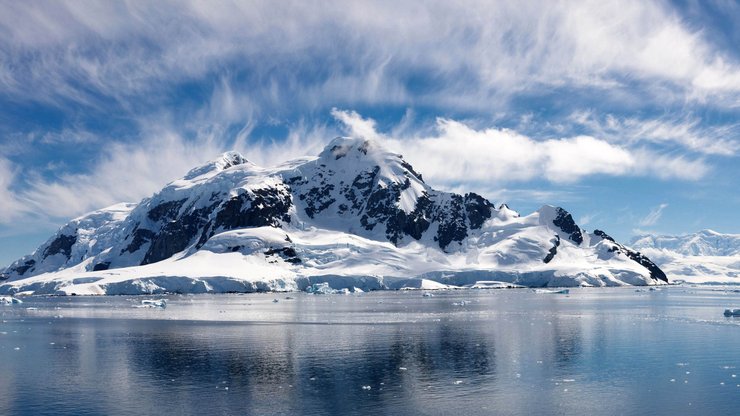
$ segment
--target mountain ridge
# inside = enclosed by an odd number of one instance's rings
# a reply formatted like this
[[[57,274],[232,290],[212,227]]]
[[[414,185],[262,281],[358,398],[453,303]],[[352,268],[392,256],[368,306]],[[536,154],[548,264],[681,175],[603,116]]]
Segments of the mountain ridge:
[[[337,137],[317,157],[297,159],[269,168],[257,166],[237,152],[227,152],[166,185],[162,190],[136,204],[119,204],[72,220],[33,253],[14,262],[3,271],[8,280],[0,292],[21,291],[67,293],[73,290],[115,294],[114,283],[138,281],[142,278],[182,278],[210,291],[219,291],[203,279],[225,278],[251,282],[269,282],[264,287],[295,288],[298,281],[322,280],[321,276],[344,276],[342,285],[372,277],[380,288],[387,279],[434,280],[452,285],[470,280],[502,279],[514,284],[537,285],[587,285],[650,284],[667,282],[665,275],[651,260],[616,242],[604,232],[589,233],[579,227],[565,209],[546,205],[524,218],[504,204],[499,207],[476,193],[457,194],[432,189],[403,157],[384,148],[380,143],[362,138]],[[173,271],[185,263],[219,261],[239,255],[250,266],[245,270],[225,269],[216,264],[206,272],[177,277]],[[310,239],[321,240],[329,236],[355,245],[346,255],[368,252],[378,256],[364,259],[366,265],[352,258],[324,258],[331,251]],[[132,294],[163,285],[128,286]],[[157,269],[156,276],[145,276],[149,269]],[[131,279],[114,278],[122,273],[131,275]]]

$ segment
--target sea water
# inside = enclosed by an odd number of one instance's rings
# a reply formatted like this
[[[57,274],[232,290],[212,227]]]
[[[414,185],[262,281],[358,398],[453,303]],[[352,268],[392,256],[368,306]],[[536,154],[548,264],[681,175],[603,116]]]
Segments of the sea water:
[[[637,291],[633,288],[573,289],[568,294],[536,293],[528,289],[376,292],[346,295],[283,294],[213,295],[146,297],[30,297],[21,304],[0,306],[0,415],[280,414],[499,415],[563,414],[620,415],[666,414],[740,415],[740,318],[724,317],[724,308],[740,307],[740,293],[726,288],[667,287],[656,291]],[[142,299],[166,299],[166,308],[142,308]]]

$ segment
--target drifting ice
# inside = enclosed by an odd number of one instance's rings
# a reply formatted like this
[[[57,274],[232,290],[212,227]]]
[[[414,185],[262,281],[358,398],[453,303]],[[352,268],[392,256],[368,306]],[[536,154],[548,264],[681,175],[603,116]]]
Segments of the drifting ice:
[[[736,317],[740,317],[740,309],[725,309],[724,314],[724,316],[728,317],[731,316]]]
[[[331,288],[327,282],[323,283],[316,283],[306,288],[306,292],[310,293],[319,294],[334,294],[338,292]]]
[[[19,304],[23,303],[21,300],[13,297],[7,296],[0,296],[0,305],[4,305]]]
[[[167,304],[165,299],[159,299],[157,300],[142,300],[141,302],[141,306],[143,307],[158,308],[166,308]]]
[[[540,294],[569,294],[569,289],[554,290],[540,289],[535,289],[534,292]]]

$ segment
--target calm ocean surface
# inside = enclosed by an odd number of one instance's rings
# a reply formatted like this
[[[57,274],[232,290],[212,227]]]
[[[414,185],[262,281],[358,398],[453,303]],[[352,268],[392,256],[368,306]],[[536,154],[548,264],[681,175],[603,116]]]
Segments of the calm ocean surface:
[[[24,304],[0,307],[0,415],[285,414],[533,415],[542,414],[583,415],[740,415],[740,318],[724,318],[724,308],[740,308],[740,293],[714,288],[671,287],[653,292],[635,292],[635,288],[575,289],[568,295],[534,293],[530,290],[469,290],[434,292],[434,297],[424,297],[420,291],[382,292],[352,295],[272,294],[167,296],[167,309],[136,308],[142,297],[94,297],[26,298]]]

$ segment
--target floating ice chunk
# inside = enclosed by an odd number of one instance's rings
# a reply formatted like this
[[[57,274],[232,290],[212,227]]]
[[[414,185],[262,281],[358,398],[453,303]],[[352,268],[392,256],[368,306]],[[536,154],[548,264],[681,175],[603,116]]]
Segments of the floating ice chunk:
[[[463,306],[467,305],[471,303],[470,301],[462,300],[459,302],[455,302],[451,304],[454,306]]]
[[[740,309],[725,309],[724,314],[724,316],[728,317],[732,316],[733,317],[740,317]]]
[[[452,384],[458,385],[463,383],[463,381],[461,380],[457,380]]]
[[[435,296],[433,294],[428,292],[424,292],[422,296],[425,297],[431,297]]]
[[[141,307],[156,308],[166,308],[167,304],[165,299],[146,299],[141,301]]]
[[[316,283],[306,288],[306,292],[316,294],[335,294],[339,292],[331,287],[327,281],[322,283]]]
[[[362,386],[362,389],[365,390],[370,390],[373,388],[369,385],[364,385],[366,386]]]
[[[272,300],[273,303],[278,303],[279,301],[279,300],[275,298],[275,299]]]
[[[465,287],[473,289],[503,289],[522,288],[525,286],[518,285],[513,283],[498,281],[492,281],[485,280],[487,281],[477,281],[471,285],[466,285]]]
[[[569,294],[569,289],[552,290],[546,289],[533,289],[534,293],[543,294]]]
[[[19,304],[24,303],[19,299],[14,297],[8,296],[0,296],[0,305],[4,305]]]

